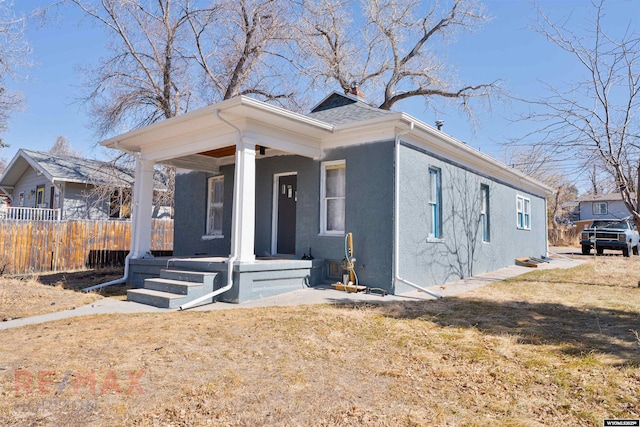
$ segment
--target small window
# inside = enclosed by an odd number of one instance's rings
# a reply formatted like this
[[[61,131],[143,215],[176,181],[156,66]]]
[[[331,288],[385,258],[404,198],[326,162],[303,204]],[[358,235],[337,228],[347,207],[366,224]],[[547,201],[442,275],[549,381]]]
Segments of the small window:
[[[595,202],[593,203],[592,204],[592,210],[594,215],[604,215],[608,214],[608,202]]]
[[[520,229],[531,230],[530,209],[530,199],[517,195],[517,228]]]
[[[222,237],[223,235],[222,229],[223,223],[224,189],[224,176],[216,176],[208,179],[208,204],[206,234],[210,236]]]
[[[482,184],[481,187],[481,211],[480,209],[482,232],[482,242],[490,242],[490,218],[489,189],[488,185]]]
[[[429,168],[429,186],[430,190],[429,199],[430,215],[431,227],[429,237],[438,239],[442,238],[442,217],[441,213],[442,211],[441,180],[441,173],[439,169],[433,168]]]
[[[339,161],[323,162],[321,170],[321,224],[320,226],[321,234],[343,235],[345,231],[345,205],[346,183],[346,163],[343,159]]]

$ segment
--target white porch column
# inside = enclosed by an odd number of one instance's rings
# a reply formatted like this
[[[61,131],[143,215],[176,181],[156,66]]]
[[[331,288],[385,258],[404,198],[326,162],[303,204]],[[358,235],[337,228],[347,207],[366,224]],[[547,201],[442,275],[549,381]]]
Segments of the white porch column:
[[[238,262],[250,262],[255,260],[254,236],[255,234],[255,181],[256,177],[255,170],[255,145],[250,143],[245,143],[241,137],[236,146],[236,155],[234,185],[234,192],[232,220],[231,253],[232,256],[236,256]]]
[[[137,157],[136,160],[135,179],[133,191],[132,221],[131,240],[131,253],[132,258],[141,258],[151,250],[151,227],[152,211],[153,189],[154,163]]]

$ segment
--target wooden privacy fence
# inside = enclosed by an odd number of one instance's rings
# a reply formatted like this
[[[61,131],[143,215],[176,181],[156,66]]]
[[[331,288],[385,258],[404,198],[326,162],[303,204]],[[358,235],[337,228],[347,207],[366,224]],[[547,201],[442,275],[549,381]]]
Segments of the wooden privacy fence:
[[[130,247],[131,229],[131,221],[68,220],[64,221],[36,221],[0,220],[0,273],[17,274],[48,271],[61,271],[88,268],[122,265]],[[154,220],[152,222],[151,250],[155,255],[171,255],[173,246],[173,220]]]

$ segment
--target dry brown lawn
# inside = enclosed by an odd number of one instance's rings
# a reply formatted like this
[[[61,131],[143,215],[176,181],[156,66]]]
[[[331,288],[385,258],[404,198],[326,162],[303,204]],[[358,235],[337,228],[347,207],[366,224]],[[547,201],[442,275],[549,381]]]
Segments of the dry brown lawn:
[[[436,426],[453,425],[476,426],[598,426],[607,418],[640,418],[640,342],[634,332],[640,330],[640,258],[604,257],[572,270],[538,271],[455,297],[435,301],[396,303],[352,304],[228,310],[212,312],[94,316],[0,331],[0,425],[95,426],[260,426]]]
[[[122,268],[108,268],[110,269],[88,270],[58,273],[44,273],[21,276],[0,277],[0,321],[7,319],[12,319],[49,313],[69,309],[90,303],[104,296],[110,296],[123,299],[126,291],[124,286],[105,288],[97,292],[87,293],[78,292],[80,289],[122,277]]]

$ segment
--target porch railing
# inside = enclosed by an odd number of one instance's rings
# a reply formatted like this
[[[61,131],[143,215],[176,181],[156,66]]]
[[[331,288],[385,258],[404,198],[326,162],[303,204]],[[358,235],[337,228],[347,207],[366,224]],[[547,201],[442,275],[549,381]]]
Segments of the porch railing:
[[[4,207],[0,206],[0,219],[24,220],[27,221],[57,221],[61,220],[61,209],[36,208],[18,207]]]

